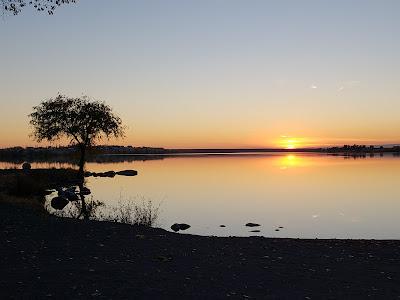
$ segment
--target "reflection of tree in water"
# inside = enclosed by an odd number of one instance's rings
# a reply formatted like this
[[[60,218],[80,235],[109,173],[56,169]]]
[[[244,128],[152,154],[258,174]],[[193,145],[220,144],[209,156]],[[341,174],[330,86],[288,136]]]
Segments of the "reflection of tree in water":
[[[50,202],[46,202],[45,207],[48,212],[59,217],[63,217],[86,220],[110,221],[134,225],[142,225],[150,227],[156,224],[159,214],[160,204],[154,204],[152,200],[141,197],[123,199],[122,194],[116,206],[106,206],[105,203],[94,199],[90,194],[90,190],[85,186],[83,180],[78,186],[77,197],[72,200],[66,200],[63,205],[58,206],[54,205],[53,200],[66,195],[68,189],[64,190],[58,192],[58,196],[53,198]],[[69,189],[70,193],[73,189]]]

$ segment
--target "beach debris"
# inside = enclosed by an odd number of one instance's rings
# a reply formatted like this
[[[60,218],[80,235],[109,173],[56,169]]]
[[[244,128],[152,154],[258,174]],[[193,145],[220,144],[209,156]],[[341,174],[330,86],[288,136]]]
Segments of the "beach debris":
[[[262,225],[255,223],[251,223],[251,222],[244,225],[247,227],[257,227]]]
[[[259,233],[261,231],[259,230],[252,230],[248,232],[256,233]]]
[[[56,197],[51,200],[51,204],[52,208],[59,210],[62,210],[69,202],[66,198],[58,196],[59,197]]]
[[[183,223],[176,223],[174,224],[170,227],[173,231],[178,232],[180,230],[186,230],[191,227],[190,225]]]

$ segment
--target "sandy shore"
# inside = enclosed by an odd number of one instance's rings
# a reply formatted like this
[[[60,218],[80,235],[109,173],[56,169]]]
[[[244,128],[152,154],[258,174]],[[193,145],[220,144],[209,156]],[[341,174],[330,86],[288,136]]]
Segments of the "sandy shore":
[[[36,212],[20,206],[0,204],[1,231],[0,236],[0,298],[96,298],[167,299],[171,298],[220,299],[224,298],[243,299],[279,298],[284,299],[384,298],[389,299],[400,297],[400,241],[354,240],[312,240],[253,238],[232,238],[204,237],[172,233],[159,229],[152,229],[112,223],[60,219]]]

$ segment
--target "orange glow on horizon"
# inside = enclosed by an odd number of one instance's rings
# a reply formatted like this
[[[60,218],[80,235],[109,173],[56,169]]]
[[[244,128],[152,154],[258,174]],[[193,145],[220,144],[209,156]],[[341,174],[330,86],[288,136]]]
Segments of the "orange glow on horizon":
[[[278,141],[279,148],[290,149],[295,149],[299,148],[306,147],[305,140],[304,138],[299,138],[283,135],[280,137],[279,143]]]

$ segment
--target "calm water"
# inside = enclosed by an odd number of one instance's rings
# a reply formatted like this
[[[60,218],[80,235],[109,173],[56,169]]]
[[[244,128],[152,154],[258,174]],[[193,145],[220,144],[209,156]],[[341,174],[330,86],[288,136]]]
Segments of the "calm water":
[[[185,233],[225,236],[234,235],[241,236],[256,235],[243,225],[248,222],[261,223],[261,235],[273,237],[316,238],[381,238],[400,239],[400,197],[399,180],[400,158],[389,155],[354,159],[341,157],[315,154],[294,154],[228,155],[192,157],[178,157],[155,160],[114,163],[87,163],[87,169],[95,172],[111,170],[135,169],[140,173],[136,177],[89,178],[87,184],[92,191],[93,197],[111,206],[117,204],[120,199],[144,197],[162,205],[158,225],[168,230],[174,222],[187,223],[193,226]],[[274,230],[280,226],[285,227],[278,232]],[[227,226],[220,229],[221,223]]]

